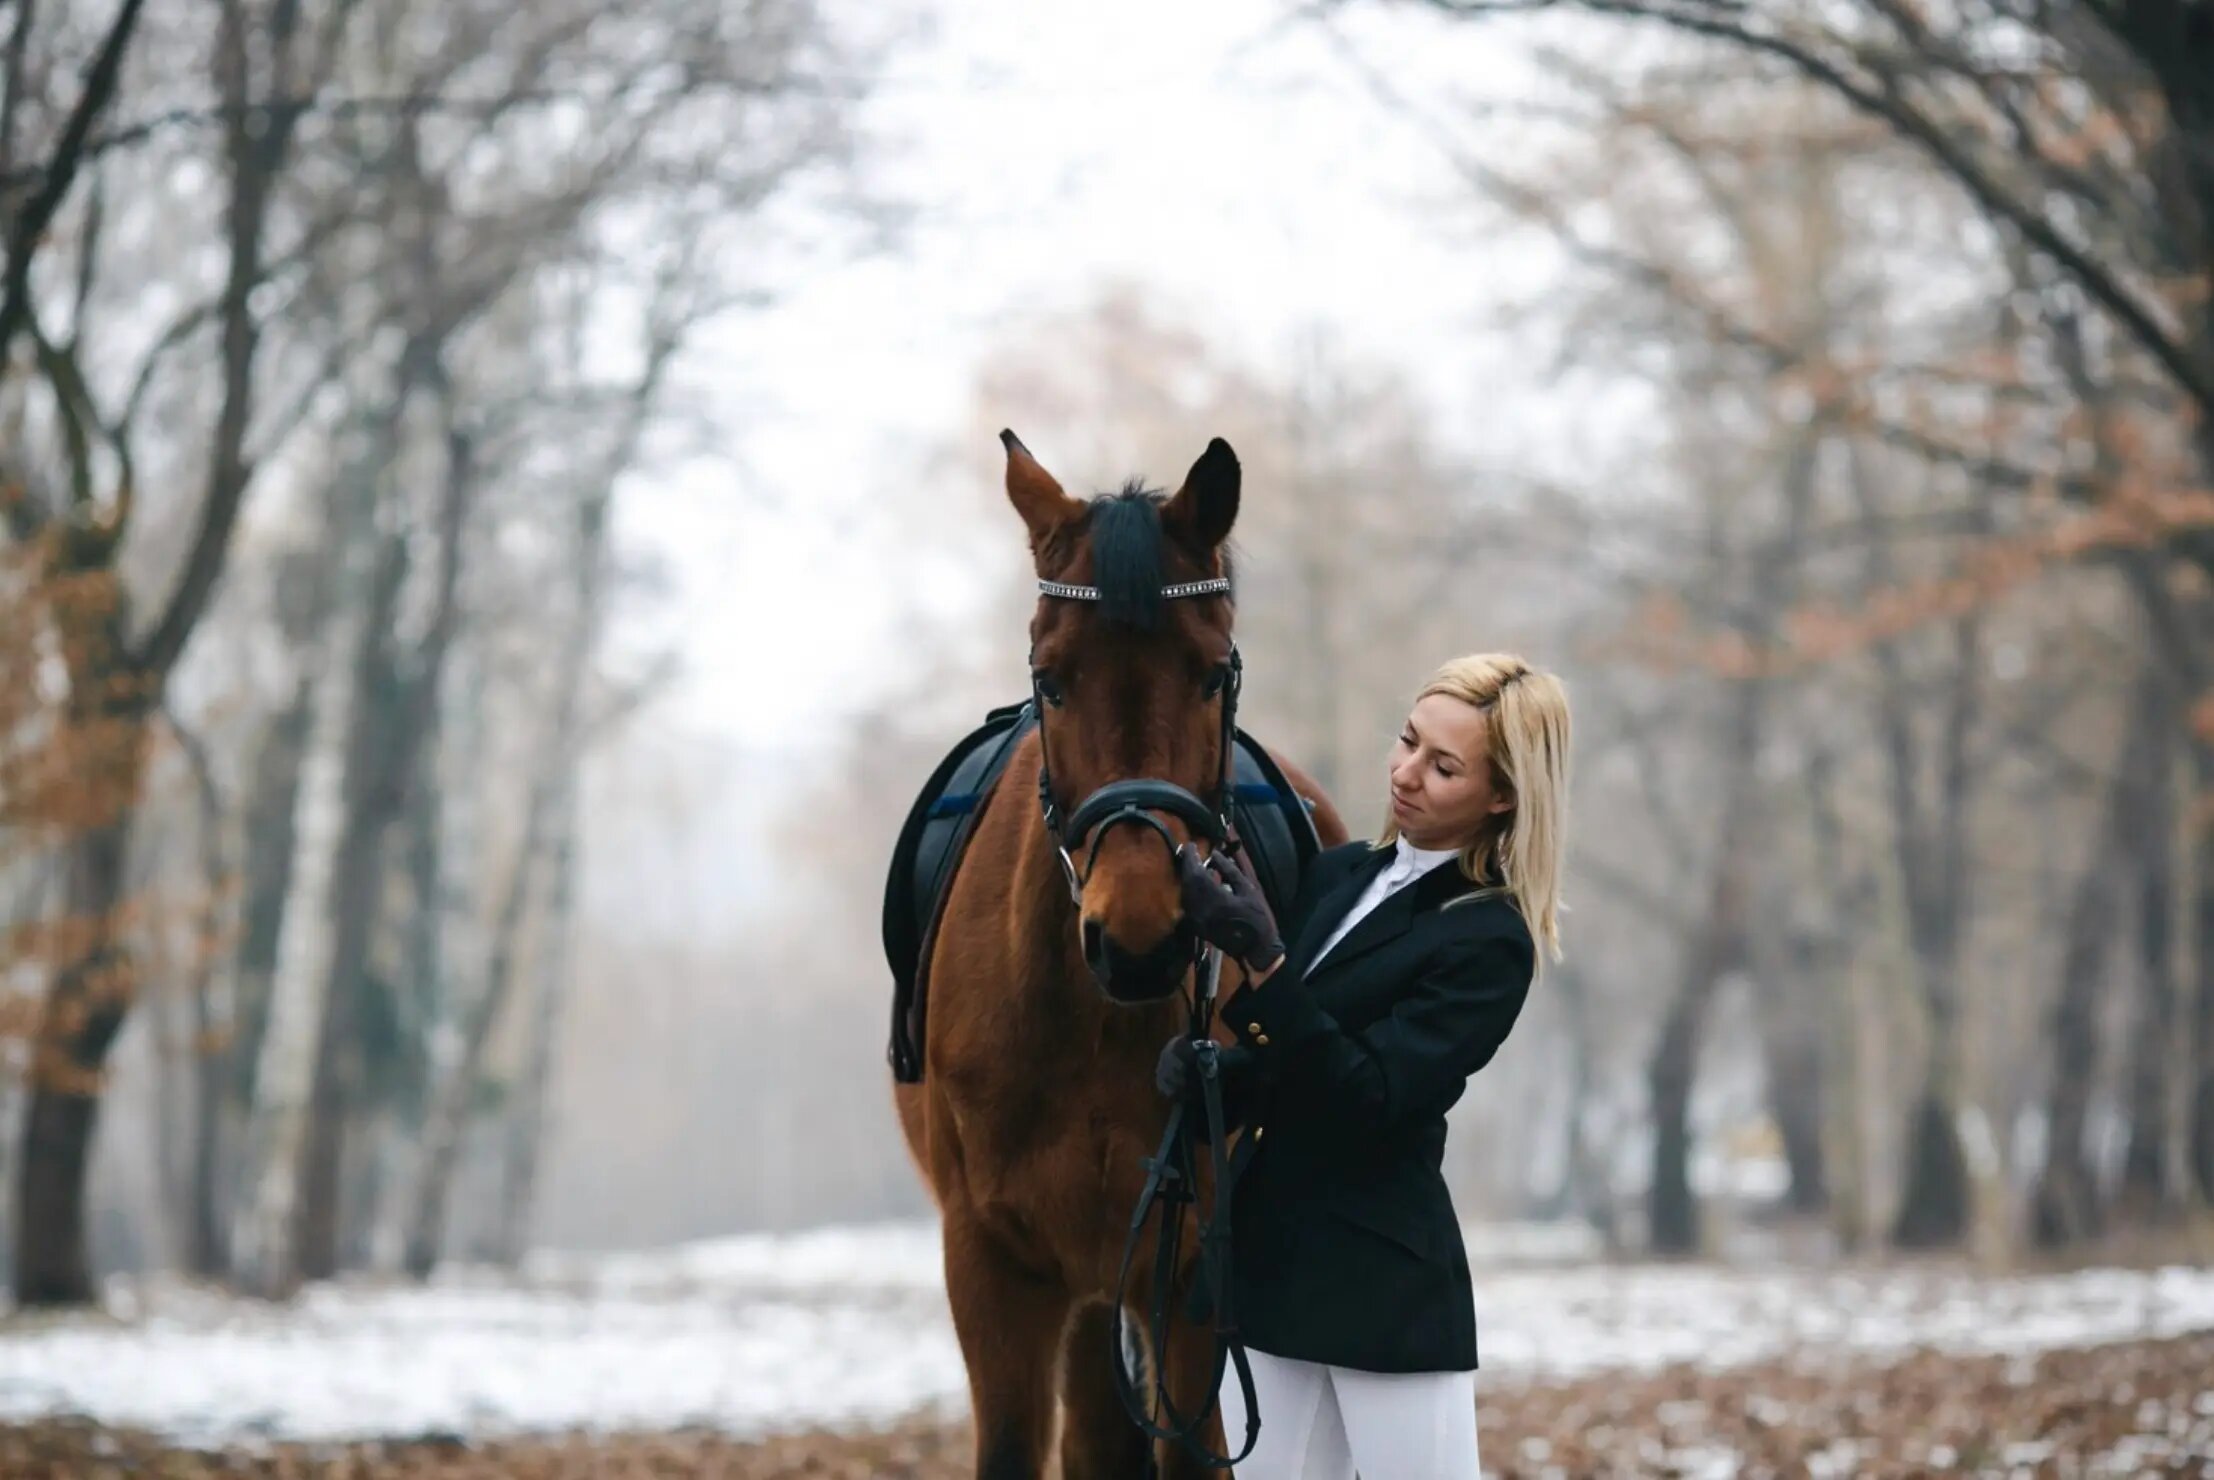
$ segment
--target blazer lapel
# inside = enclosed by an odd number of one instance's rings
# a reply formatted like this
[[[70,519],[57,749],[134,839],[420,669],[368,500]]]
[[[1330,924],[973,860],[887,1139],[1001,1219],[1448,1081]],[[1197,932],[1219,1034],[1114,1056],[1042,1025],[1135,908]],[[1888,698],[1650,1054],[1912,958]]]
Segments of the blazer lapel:
[[[1413,885],[1403,885],[1384,898],[1331,949],[1310,965],[1310,974],[1317,975],[1333,971],[1358,956],[1404,933],[1411,924],[1415,913],[1413,897],[1422,880]]]
[[[1351,960],[1404,934],[1412,925],[1417,912],[1435,908],[1474,887],[1453,860],[1441,863],[1410,884],[1403,885],[1388,895],[1333,948],[1308,966],[1312,973],[1332,972]],[[1334,929],[1357,895],[1348,898],[1331,918],[1329,928]]]
[[[1391,849],[1372,851],[1356,863],[1313,907],[1288,951],[1287,968],[1295,970],[1293,981],[1303,977],[1313,956],[1368,885],[1386,868],[1394,855]]]

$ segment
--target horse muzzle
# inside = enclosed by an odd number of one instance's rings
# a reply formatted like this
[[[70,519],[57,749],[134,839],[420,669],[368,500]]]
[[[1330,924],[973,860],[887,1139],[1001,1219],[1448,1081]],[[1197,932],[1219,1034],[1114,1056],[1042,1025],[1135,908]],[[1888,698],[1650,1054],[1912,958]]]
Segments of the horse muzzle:
[[[1134,1005],[1160,1001],[1178,992],[1195,958],[1194,939],[1182,926],[1168,933],[1156,946],[1145,952],[1133,952],[1119,945],[1099,920],[1086,920],[1081,927],[1085,960],[1104,993],[1115,1002]]]

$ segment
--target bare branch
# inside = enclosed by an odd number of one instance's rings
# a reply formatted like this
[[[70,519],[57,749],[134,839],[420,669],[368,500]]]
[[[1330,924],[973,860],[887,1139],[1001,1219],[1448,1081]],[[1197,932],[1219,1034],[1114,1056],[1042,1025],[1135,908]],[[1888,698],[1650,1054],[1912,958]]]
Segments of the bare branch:
[[[29,280],[33,257],[80,167],[93,122],[106,107],[119,84],[122,61],[145,0],[122,0],[121,8],[87,74],[80,97],[45,168],[39,188],[11,222],[7,233],[5,281],[0,287],[0,365],[4,365],[29,309]],[[19,19],[18,37],[29,24],[27,7]]]
[[[2207,415],[2214,416],[2214,371],[2113,268],[2070,239],[2052,217],[2011,188],[1976,158],[1960,133],[1906,97],[1896,73],[1879,68],[1874,78],[1860,78],[1803,42],[1764,25],[1756,8],[1723,0],[1569,0],[1573,6],[1596,14],[1654,22],[1675,30],[1779,61],[1914,143],[1995,220],[2016,230],[2033,249],[2056,262],[2158,363]],[[1496,7],[1464,0],[1427,0],[1436,8],[1455,13],[1484,12]],[[1864,47],[1855,59],[1866,64],[1870,58]]]
[[[292,110],[274,110],[255,128],[242,108],[227,145],[233,190],[226,222],[229,258],[222,312],[223,403],[216,427],[199,524],[177,588],[134,660],[144,672],[164,676],[177,659],[214,590],[230,545],[230,537],[251,472],[245,446],[253,395],[253,367],[260,335],[250,296],[262,279],[263,237],[270,201],[299,116]],[[244,18],[234,4],[225,6],[222,43],[224,87],[234,103],[243,103],[249,85]],[[270,22],[271,45],[282,81],[299,12],[299,0],[280,0]]]

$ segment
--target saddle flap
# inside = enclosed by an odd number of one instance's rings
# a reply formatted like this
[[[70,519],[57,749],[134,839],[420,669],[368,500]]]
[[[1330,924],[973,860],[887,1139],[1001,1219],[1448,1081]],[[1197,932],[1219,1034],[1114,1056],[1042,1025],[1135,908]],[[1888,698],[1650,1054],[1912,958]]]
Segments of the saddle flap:
[[[1236,734],[1231,805],[1233,826],[1242,846],[1242,856],[1279,922],[1285,919],[1297,897],[1300,880],[1322,846],[1312,815],[1313,800],[1298,795],[1267,750],[1241,727]]]
[[[1036,723],[1028,702],[989,710],[984,722],[950,750],[920,790],[902,826],[890,859],[881,922],[882,941],[895,986],[888,1058],[897,1081],[910,1084],[920,1080],[927,954],[939,911],[962,850],[1016,743]]]

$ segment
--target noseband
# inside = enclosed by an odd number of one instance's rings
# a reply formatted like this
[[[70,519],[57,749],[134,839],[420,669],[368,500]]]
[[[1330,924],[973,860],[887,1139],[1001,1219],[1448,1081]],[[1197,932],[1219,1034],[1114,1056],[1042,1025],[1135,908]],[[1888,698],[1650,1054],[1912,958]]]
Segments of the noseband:
[[[1221,694],[1220,771],[1212,803],[1171,782],[1154,778],[1128,778],[1107,783],[1089,795],[1064,817],[1051,780],[1045,740],[1046,710],[1060,703],[1046,692],[1044,676],[1032,661],[1033,707],[1040,734],[1039,800],[1043,819],[1056,848],[1074,902],[1081,905],[1082,891],[1094,870],[1102,840],[1112,827],[1128,823],[1150,827],[1173,854],[1179,845],[1155,812],[1171,813],[1216,848],[1228,848],[1237,702],[1242,683],[1242,660],[1234,641],[1228,658],[1209,686]],[[1232,584],[1225,576],[1163,586],[1164,600],[1228,593]],[[1096,602],[1102,598],[1098,587],[1039,580],[1041,594],[1062,599]],[[1079,870],[1069,847],[1082,847],[1090,840],[1083,869]]]

